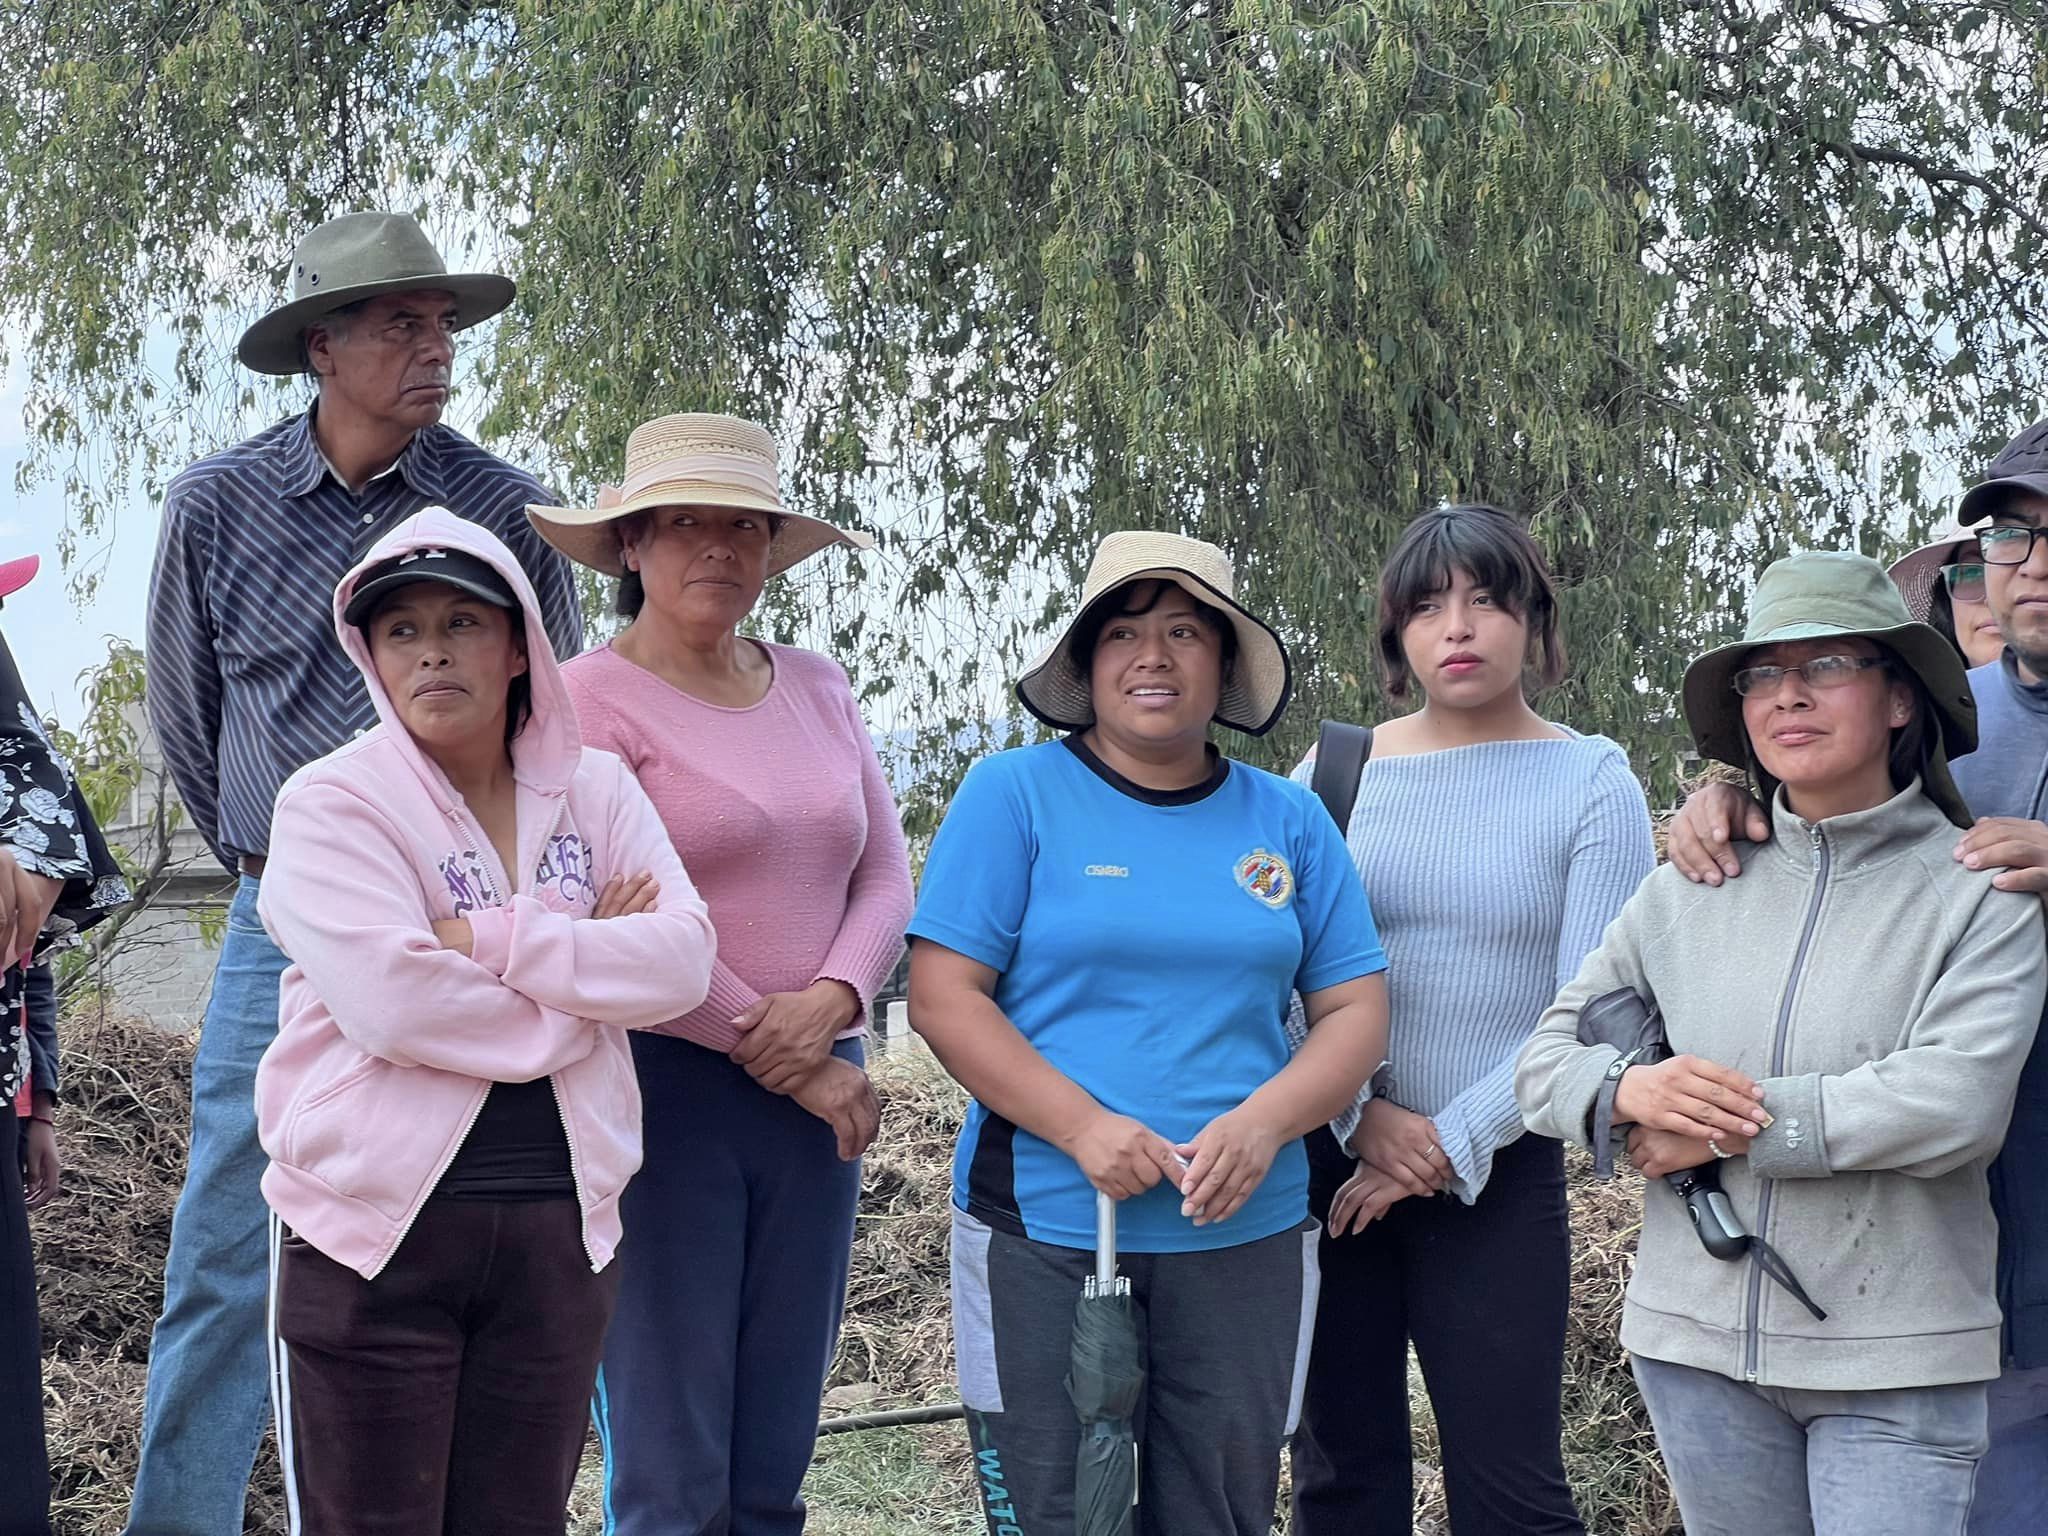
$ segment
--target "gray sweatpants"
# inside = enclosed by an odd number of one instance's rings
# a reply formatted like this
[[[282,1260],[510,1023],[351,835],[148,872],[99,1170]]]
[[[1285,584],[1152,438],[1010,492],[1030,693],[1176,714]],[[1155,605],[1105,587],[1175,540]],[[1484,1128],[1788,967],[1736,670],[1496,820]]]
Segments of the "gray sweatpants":
[[[1986,1384],[1982,1382],[1894,1390],[1828,1391],[1757,1387],[1721,1374],[1638,1356],[1632,1362],[1690,1536],[1961,1536],[1971,1506],[1977,1463],[1987,1444]]]
[[[1239,1246],[1205,1252],[1120,1255],[1119,1270],[1132,1281],[1148,1377],[1137,1417],[1140,1481],[1136,1536],[1270,1536],[1281,1452],[1298,1416],[1317,1293],[1316,1228],[1305,1226]],[[1063,1385],[1075,1305],[1094,1255],[994,1230],[956,1209],[953,1216],[952,1289],[958,1371],[990,1536],[1069,1536],[1073,1529],[1075,1460],[1081,1426]]]

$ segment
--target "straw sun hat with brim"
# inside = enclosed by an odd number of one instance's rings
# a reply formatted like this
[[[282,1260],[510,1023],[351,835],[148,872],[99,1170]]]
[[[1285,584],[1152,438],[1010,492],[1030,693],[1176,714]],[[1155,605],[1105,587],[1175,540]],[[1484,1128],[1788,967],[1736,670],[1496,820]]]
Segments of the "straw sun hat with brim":
[[[1688,668],[1683,685],[1684,714],[1701,754],[1753,773],[1769,799],[1778,786],[1755,760],[1743,722],[1741,697],[1734,691],[1734,675],[1759,647],[1822,638],[1862,638],[1883,646],[1920,681],[1933,705],[1938,724],[1922,786],[1925,792],[1957,826],[1972,826],[1972,818],[1948,768],[1949,761],[1976,749],[1977,712],[1962,661],[1948,641],[1931,627],[1912,619],[1900,594],[1874,559],[1848,552],[1804,552],[1776,561],[1765,570],[1752,596],[1744,638],[1706,652]]]
[[[1978,531],[1959,524],[1942,538],[1911,551],[1888,567],[1888,576],[1900,592],[1910,616],[1921,623],[1928,620],[1934,588],[1944,566],[1977,559]]]
[[[439,253],[414,219],[401,213],[363,212],[340,216],[317,227],[300,243],[293,256],[291,300],[262,317],[243,334],[237,347],[239,359],[254,372],[292,376],[306,371],[302,340],[307,327],[343,308],[389,293],[426,290],[447,291],[456,298],[456,329],[468,328],[499,313],[511,304],[516,290],[511,280],[496,274],[448,272]]]
[[[760,511],[782,520],[771,540],[767,575],[774,576],[834,544],[862,550],[873,548],[873,538],[788,509],[780,495],[777,451],[772,435],[759,425],[726,414],[684,413],[660,417],[636,427],[627,441],[624,479],[618,487],[602,487],[593,509],[529,504],[526,515],[544,539],[574,562],[613,576],[625,575],[618,526],[621,519],[658,507],[691,506]]]
[[[1234,598],[1234,573],[1229,557],[1213,544],[1171,533],[1132,531],[1108,535],[1098,547],[1086,577],[1076,615],[1037,662],[1021,675],[1015,687],[1019,699],[1036,718],[1058,729],[1077,732],[1094,724],[1090,676],[1072,652],[1074,629],[1093,606],[1134,581],[1169,581],[1227,616],[1237,636],[1237,653],[1223,682],[1214,721],[1256,737],[1264,734],[1280,719],[1291,690],[1290,662],[1284,647],[1273,630],[1242,607]]]

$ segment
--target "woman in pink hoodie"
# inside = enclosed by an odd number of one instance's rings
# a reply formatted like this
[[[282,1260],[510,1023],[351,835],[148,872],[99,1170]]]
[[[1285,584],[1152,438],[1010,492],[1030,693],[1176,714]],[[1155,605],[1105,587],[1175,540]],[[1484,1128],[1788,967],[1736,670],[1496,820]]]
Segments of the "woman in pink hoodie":
[[[281,980],[280,1032],[258,1070],[256,1100],[273,1224],[271,1325],[274,1386],[291,1530],[319,1536],[561,1536],[601,1345],[616,1295],[619,1193],[640,1162],[640,1101],[624,1031],[659,1024],[700,1004],[709,983],[715,943],[707,914],[644,793],[614,755],[584,746],[528,581],[512,554],[485,529],[431,508],[390,532],[342,582],[334,598],[339,640],[363,672],[381,724],[292,776],[280,793],[259,914],[291,964]]]

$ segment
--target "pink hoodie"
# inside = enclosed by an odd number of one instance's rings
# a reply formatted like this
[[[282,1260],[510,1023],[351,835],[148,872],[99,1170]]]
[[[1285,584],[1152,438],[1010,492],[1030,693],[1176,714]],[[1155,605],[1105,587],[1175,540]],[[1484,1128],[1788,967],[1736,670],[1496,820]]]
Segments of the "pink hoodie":
[[[640,1098],[624,1030],[656,1026],[700,1005],[709,984],[715,941],[707,913],[646,796],[616,756],[584,745],[528,580],[504,544],[478,526],[431,507],[394,528],[337,587],[336,632],[364,677],[382,723],[292,776],[280,792],[258,908],[267,931],[292,962],[282,977],[279,1033],[257,1070],[256,1103],[260,1140],[270,1159],[262,1190],[281,1220],[323,1253],[373,1279],[388,1262],[479,1115],[491,1082],[550,1078],[565,1127],[592,1268],[609,1263],[620,1235],[617,1197],[641,1161]],[[524,607],[533,715],[513,743],[520,877],[515,893],[481,825],[395,716],[359,631],[340,616],[366,567],[411,549],[456,548],[488,560],[509,582]],[[586,917],[606,879],[651,870],[661,889],[655,910],[597,921]],[[474,958],[440,947],[430,925],[462,916],[472,925]]]

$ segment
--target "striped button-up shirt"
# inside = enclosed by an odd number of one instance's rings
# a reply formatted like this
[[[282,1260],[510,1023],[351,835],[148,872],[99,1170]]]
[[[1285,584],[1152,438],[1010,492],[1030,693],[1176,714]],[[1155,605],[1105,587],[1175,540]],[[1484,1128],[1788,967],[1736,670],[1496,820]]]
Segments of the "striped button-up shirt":
[[[183,471],[169,487],[152,581],[146,645],[148,708],[171,778],[193,823],[226,866],[267,851],[275,795],[289,775],[376,722],[374,706],[333,630],[333,592],[341,577],[396,523],[425,506],[440,505],[487,528],[511,548],[533,581],[557,655],[572,656],[582,648],[582,632],[571,566],[533,532],[524,505],[554,500],[537,481],[443,425],[420,430],[391,469],[354,493],[337,476],[316,444],[309,410]]]

